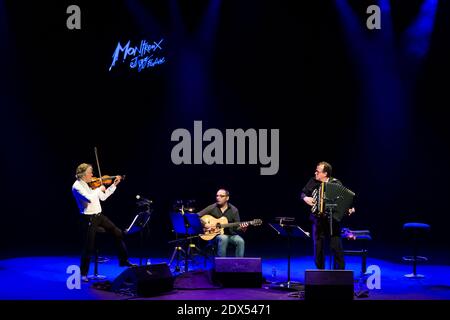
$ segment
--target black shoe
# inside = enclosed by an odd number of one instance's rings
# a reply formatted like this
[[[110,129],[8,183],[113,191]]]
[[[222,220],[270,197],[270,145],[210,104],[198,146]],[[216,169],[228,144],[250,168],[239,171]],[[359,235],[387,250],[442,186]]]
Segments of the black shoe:
[[[137,264],[134,264],[129,261],[130,260],[126,260],[121,262],[118,264],[122,267],[137,267]]]

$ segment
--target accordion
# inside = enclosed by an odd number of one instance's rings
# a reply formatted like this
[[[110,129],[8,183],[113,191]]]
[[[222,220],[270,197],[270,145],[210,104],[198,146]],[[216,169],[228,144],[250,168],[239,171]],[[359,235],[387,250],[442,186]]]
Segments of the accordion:
[[[330,214],[332,211],[333,215],[333,218],[340,222],[345,215],[352,206],[355,195],[356,194],[339,183],[322,182],[319,187],[314,190],[312,196],[314,200],[314,204],[311,210],[313,214],[319,217],[323,217]]]

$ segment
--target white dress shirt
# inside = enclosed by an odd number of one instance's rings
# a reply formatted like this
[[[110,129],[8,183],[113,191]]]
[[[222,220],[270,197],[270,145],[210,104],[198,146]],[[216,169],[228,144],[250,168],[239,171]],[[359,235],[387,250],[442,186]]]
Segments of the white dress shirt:
[[[72,187],[72,192],[74,196],[78,206],[81,214],[91,215],[100,213],[102,211],[100,203],[100,200],[104,201],[116,190],[116,186],[113,184],[104,191],[106,192],[101,191],[100,188],[92,189],[89,186],[85,181],[80,179],[75,181]]]

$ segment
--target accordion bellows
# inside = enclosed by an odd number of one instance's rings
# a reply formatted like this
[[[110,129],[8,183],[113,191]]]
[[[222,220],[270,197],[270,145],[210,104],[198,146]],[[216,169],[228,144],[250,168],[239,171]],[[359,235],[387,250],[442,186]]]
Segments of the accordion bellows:
[[[318,188],[314,190],[312,196],[314,199],[314,205],[312,208],[312,213],[320,217],[332,215],[335,220],[341,221],[350,208],[352,207],[355,195],[355,193],[342,185],[337,183],[322,182]]]

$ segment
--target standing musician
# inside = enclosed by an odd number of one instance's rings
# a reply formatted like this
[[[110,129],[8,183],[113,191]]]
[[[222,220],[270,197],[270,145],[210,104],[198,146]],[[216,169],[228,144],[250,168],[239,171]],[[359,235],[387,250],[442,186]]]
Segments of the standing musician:
[[[313,223],[314,256],[317,269],[325,269],[324,239],[330,234],[330,227],[328,219],[326,216],[319,217],[311,213],[310,219]],[[317,164],[315,172],[315,177],[310,179],[303,189],[302,188],[301,199],[312,208],[316,202],[312,196],[314,190],[318,189],[322,182],[326,182],[342,184],[338,179],[331,177],[332,167],[329,163],[323,161]],[[334,256],[334,269],[345,269],[345,263],[342,243],[341,238],[341,227],[337,221],[333,221],[333,226],[332,235],[330,238],[330,248]],[[354,208],[349,208],[349,215],[356,211]]]
[[[238,209],[227,201],[229,201],[229,191],[224,189],[219,189],[216,194],[216,202],[197,213],[201,217],[206,215],[210,215],[217,219],[224,217],[231,223],[240,222],[240,218]],[[228,227],[224,229],[224,234],[220,234],[216,236],[218,247],[218,257],[226,257],[228,244],[233,244],[235,247],[235,257],[244,257],[245,242],[241,235],[248,228],[248,223],[242,223],[234,227]],[[205,230],[210,230],[216,226],[206,223],[202,219],[203,226]]]
[[[87,224],[86,241],[81,258],[80,271],[81,271],[82,281],[89,281],[87,277],[90,263],[90,258],[94,251],[95,236],[98,227],[102,227],[114,236],[117,249],[120,266],[137,266],[129,262],[128,257],[127,249],[123,239],[123,232],[112,223],[102,212],[100,201],[105,201],[116,189],[122,178],[121,176],[116,176],[114,181],[107,189],[102,183],[98,188],[92,189],[93,175],[93,169],[90,164],[82,163],[76,168],[76,180],[72,187],[72,191],[83,218]]]

